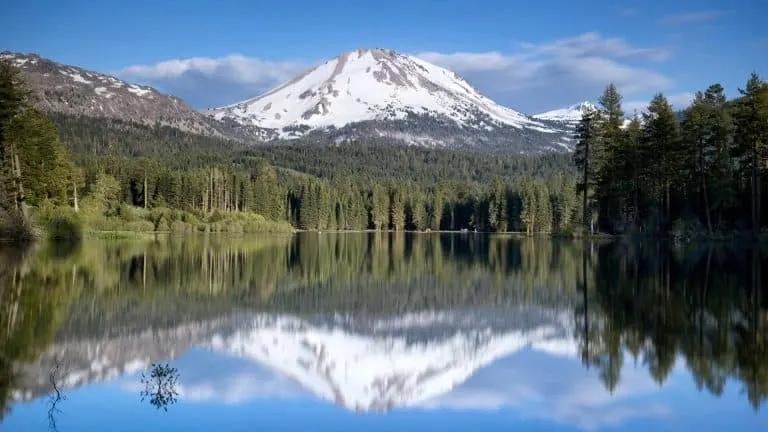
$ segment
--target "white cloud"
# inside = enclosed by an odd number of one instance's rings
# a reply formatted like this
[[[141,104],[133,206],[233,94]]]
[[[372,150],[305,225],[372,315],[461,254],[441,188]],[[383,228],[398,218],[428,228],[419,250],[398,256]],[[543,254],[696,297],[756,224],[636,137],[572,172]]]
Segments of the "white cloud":
[[[595,100],[609,82],[614,82],[625,96],[642,95],[670,89],[674,82],[664,74],[637,65],[638,62],[660,62],[670,57],[671,53],[668,49],[660,47],[636,47],[619,38],[606,38],[596,33],[586,33],[575,37],[538,44],[526,43],[522,52],[508,55],[497,52],[474,53],[468,52],[444,53],[428,52],[416,54],[420,58],[457,72],[480,90],[501,103],[529,113],[534,113],[570,105],[583,100]]]
[[[663,418],[671,413],[671,408],[656,401],[660,388],[644,368],[623,367],[620,383],[613,393],[609,393],[599,379],[595,370],[587,373],[577,359],[566,360],[549,357],[527,356],[522,355],[505,359],[477,373],[475,377],[447,394],[421,404],[420,408],[434,410],[445,410],[494,411],[509,408],[516,410],[524,417],[543,419],[589,431],[609,427],[617,427],[635,419]]]
[[[716,19],[723,15],[723,12],[718,10],[703,10],[697,11],[687,12],[669,15],[664,17],[661,21],[662,24],[671,25],[677,25],[693,23],[708,22]]]
[[[694,94],[686,92],[683,92],[666,95],[665,96],[673,107],[674,110],[682,110],[689,106],[694,96]],[[630,115],[634,112],[641,113],[646,110],[650,100],[633,100],[631,101],[625,101],[622,105],[626,114]]]
[[[257,59],[235,54],[224,57],[214,58],[200,57],[168,60],[151,65],[135,65],[124,68],[119,74],[129,80],[137,80],[157,87],[164,91],[181,97],[197,107],[215,106],[256,96],[291,78],[306,69],[310,64],[300,61],[290,61],[276,62]]]

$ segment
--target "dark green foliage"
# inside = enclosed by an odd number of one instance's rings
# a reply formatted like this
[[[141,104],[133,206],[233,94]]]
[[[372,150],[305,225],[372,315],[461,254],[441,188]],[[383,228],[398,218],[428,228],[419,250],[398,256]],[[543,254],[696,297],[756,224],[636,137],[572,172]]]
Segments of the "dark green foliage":
[[[750,236],[757,238],[766,222],[761,210],[765,200],[761,192],[764,187],[768,156],[768,85],[753,73],[738,99],[727,102],[722,85],[714,84],[696,95],[692,105],[680,113],[675,111],[663,94],[657,94],[650,103],[640,122],[636,119],[622,127],[617,120],[620,113],[620,97],[613,86],[609,86],[601,99],[602,106],[596,129],[596,139],[588,141],[584,138],[594,136],[586,126],[591,119],[582,120],[575,161],[581,172],[578,190],[583,193],[585,183],[594,188],[598,228],[612,233],[640,232],[655,233],[686,233],[683,237],[690,237],[694,231],[706,231],[710,235],[740,234],[751,228]],[[592,209],[592,200],[585,194],[586,211]],[[583,223],[589,227],[595,218],[585,217]]]
[[[582,221],[585,227],[589,227],[592,232],[592,196],[594,192],[596,175],[599,172],[595,156],[597,145],[598,134],[597,130],[598,112],[593,110],[588,110],[581,115],[583,116],[576,129],[576,136],[577,142],[574,153],[574,162],[581,175],[580,180],[577,184],[577,191],[582,195]]]
[[[48,236],[52,241],[61,242],[77,243],[83,238],[83,224],[77,214],[72,209],[58,209],[48,218],[47,227]]]

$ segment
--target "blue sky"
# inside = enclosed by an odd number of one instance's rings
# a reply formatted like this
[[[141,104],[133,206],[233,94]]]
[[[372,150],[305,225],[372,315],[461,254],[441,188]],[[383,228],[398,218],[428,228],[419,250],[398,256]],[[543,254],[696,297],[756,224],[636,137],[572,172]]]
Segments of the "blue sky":
[[[361,1],[207,1],[201,0],[129,1],[104,1],[6,0],[0,18],[0,49],[23,52],[35,52],[61,62],[119,75],[127,80],[149,84],[182,97],[198,108],[226,104],[260,94],[311,65],[358,47],[388,47],[404,53],[413,54],[458,72],[477,88],[501,103],[529,114],[596,98],[608,81],[615,81],[625,97],[627,111],[641,107],[656,91],[663,91],[675,105],[685,104],[691,93],[720,81],[733,96],[752,70],[768,77],[768,26],[763,25],[768,12],[766,0],[694,1],[526,1],[389,0],[385,2]]]
[[[682,430],[726,430],[751,431],[764,430],[768,417],[765,412],[754,413],[741,392],[740,384],[729,382],[720,398],[696,389],[681,359],[662,387],[655,383],[643,364],[635,366],[629,356],[625,359],[621,381],[613,394],[608,393],[595,370],[586,370],[578,359],[528,350],[500,359],[478,371],[466,381],[446,393],[411,407],[397,407],[386,413],[355,413],[309,393],[288,377],[282,376],[248,359],[194,347],[172,363],[179,370],[180,400],[165,412],[156,410],[140,397],[141,385],[136,374],[127,374],[112,381],[98,382],[65,392],[66,400],[60,402],[57,423],[59,430],[175,430],[196,431],[253,429],[286,431],[313,430],[419,431],[428,430],[500,430],[563,432]],[[44,430],[47,425],[48,398],[14,405],[3,426],[18,432]]]

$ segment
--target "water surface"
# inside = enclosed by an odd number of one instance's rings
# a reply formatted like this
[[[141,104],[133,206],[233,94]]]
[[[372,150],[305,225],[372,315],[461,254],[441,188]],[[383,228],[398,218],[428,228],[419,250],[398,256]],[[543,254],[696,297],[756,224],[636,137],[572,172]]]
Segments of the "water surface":
[[[495,430],[594,431],[768,430],[768,296],[762,272],[768,258],[747,246],[673,247],[661,244],[594,243],[467,234],[302,234],[294,236],[229,237],[201,236],[134,241],[87,241],[79,247],[0,248],[0,431],[140,431]]]

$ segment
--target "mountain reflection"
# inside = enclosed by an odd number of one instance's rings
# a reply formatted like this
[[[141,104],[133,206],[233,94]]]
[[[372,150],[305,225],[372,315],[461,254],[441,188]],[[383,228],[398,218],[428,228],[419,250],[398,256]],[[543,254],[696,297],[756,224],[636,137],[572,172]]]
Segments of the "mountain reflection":
[[[71,390],[100,383],[118,382],[130,389],[139,388],[141,372],[167,362],[178,375],[178,398],[189,403],[216,397],[235,403],[254,397],[279,397],[307,393],[353,411],[388,411],[399,408],[513,407],[542,418],[586,428],[619,424],[628,418],[665,417],[671,408],[658,402],[627,403],[628,399],[662,389],[675,374],[692,377],[698,391],[720,397],[731,385],[743,393],[741,401],[760,411],[768,394],[768,313],[762,269],[768,259],[751,247],[674,247],[659,243],[599,243],[473,235],[345,234],[309,234],[247,238],[206,236],[133,241],[88,241],[66,254],[43,245],[24,251],[0,249],[0,411],[6,417],[14,405],[53,393],[48,372],[58,360],[67,366],[59,388]],[[604,389],[598,393],[583,381],[585,369]]]

